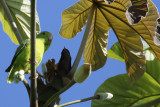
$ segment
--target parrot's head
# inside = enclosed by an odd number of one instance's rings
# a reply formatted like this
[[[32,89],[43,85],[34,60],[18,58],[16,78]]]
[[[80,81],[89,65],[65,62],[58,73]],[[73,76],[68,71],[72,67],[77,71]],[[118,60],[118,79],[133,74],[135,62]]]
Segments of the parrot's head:
[[[37,38],[40,38],[44,40],[45,50],[46,51],[49,47],[50,46],[53,39],[53,35],[49,32],[45,31],[42,32],[37,35]]]

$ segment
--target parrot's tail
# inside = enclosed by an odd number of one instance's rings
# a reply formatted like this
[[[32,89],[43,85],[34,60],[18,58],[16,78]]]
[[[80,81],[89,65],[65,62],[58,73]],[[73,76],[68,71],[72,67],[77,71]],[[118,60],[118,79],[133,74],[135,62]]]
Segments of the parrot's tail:
[[[4,71],[6,72],[10,72],[11,68],[11,66],[10,66]]]
[[[7,83],[12,83],[13,80],[14,82],[14,72],[15,74],[14,70],[14,66],[10,66],[12,67],[8,67],[6,70],[6,72],[9,72],[8,78],[7,79]],[[7,70],[8,70],[9,71],[7,71]]]

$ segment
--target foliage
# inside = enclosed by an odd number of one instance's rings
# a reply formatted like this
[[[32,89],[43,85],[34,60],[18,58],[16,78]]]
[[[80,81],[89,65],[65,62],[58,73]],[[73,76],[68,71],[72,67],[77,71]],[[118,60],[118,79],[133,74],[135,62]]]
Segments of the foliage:
[[[107,57],[121,61],[126,63],[126,69],[129,75],[125,74],[115,76],[108,79],[99,87],[95,93],[97,95],[97,93],[108,92],[113,94],[113,98],[109,100],[99,101],[101,100],[92,100],[92,107],[104,107],[108,106],[113,107],[118,106],[122,107],[135,106],[143,104],[148,104],[154,105],[153,101],[160,98],[159,94],[160,70],[160,50],[160,36],[159,25],[160,20],[158,19],[159,15],[156,7],[151,0],[80,0],[72,6],[62,12],[62,24],[61,28],[59,32],[62,37],[69,39],[71,39],[77,35],[77,33],[81,32],[83,27],[86,25],[84,36],[89,36],[82,41],[82,45],[83,48],[79,47],[79,51],[83,52],[83,59],[84,63],[88,63],[91,67],[92,71],[97,71],[104,66],[107,60]],[[65,47],[61,53],[61,57],[58,63],[56,64],[54,59],[50,60],[45,64],[43,64],[43,75],[38,74],[38,89],[37,87],[38,94],[39,106],[45,106],[43,107],[52,106],[55,104],[59,104],[59,95],[68,89],[76,83],[73,78],[73,76],[76,70],[74,70],[72,76],[69,75],[73,68],[78,69],[74,64],[71,68],[71,58],[69,50],[68,51]],[[23,40],[30,38],[30,12],[30,0],[6,0],[6,3],[14,20],[13,24],[14,23],[17,27]],[[0,21],[2,22],[3,28],[10,38],[15,44],[19,44],[18,43],[17,39],[10,25],[11,23],[8,19],[5,12],[3,7],[0,2]],[[107,52],[106,48],[108,44],[109,30],[113,30],[118,40]],[[36,32],[39,33],[40,29],[38,14],[36,12],[36,25],[37,27]],[[76,75],[80,80],[86,73],[84,71],[82,77]],[[78,66],[79,62],[76,56],[75,62]],[[81,54],[76,54],[79,55],[79,59],[81,58]],[[93,98],[98,99],[97,96],[92,97]],[[89,67],[86,71],[90,71]]]
[[[77,33],[81,31],[82,27],[84,26],[87,19],[87,14],[89,9],[93,4],[94,8],[94,14],[89,37],[86,44],[83,56],[84,62],[85,63],[90,63],[92,66],[92,70],[94,71],[100,68],[105,64],[107,57],[107,52],[106,47],[108,43],[108,34],[107,32],[112,28],[116,35],[121,45],[128,73],[131,78],[133,82],[141,77],[144,73],[145,59],[144,55],[142,54],[143,50],[143,46],[141,41],[141,37],[149,44],[157,56],[158,59],[160,59],[160,53],[159,49],[160,47],[156,46],[153,42],[153,37],[156,33],[152,31],[155,30],[156,24],[156,20],[159,16],[156,8],[150,0],[148,6],[149,10],[147,16],[140,21],[137,25],[133,26],[130,25],[127,20],[125,15],[127,8],[131,5],[129,0],[117,0],[111,4],[107,4],[102,0],[91,1],[89,0],[81,0],[69,8],[65,10],[62,14],[62,26],[60,30],[60,33],[63,37],[68,38],[73,38]],[[138,3],[145,3],[143,2],[138,2],[132,1],[132,4],[137,5],[142,5]],[[143,8],[136,8],[136,10],[144,10]],[[147,8],[145,8],[145,14],[147,12]],[[81,24],[78,27],[77,24]]]
[[[129,77],[125,74],[118,75],[114,77],[112,77],[106,80],[97,90],[95,94],[99,92],[109,92],[113,94],[114,96],[111,100],[105,101],[95,101],[97,100],[92,101],[92,107],[100,107],[98,106],[105,107],[107,106],[112,107],[125,107],[136,106],[150,102],[159,98],[160,98],[159,90],[160,88],[159,84],[160,82],[160,78],[159,80],[160,74],[160,63],[155,56],[152,51],[149,47],[145,42],[143,42],[146,49],[145,48],[144,52],[146,59],[146,71],[142,77],[143,78],[141,78],[133,84],[131,84]],[[120,45],[117,41],[117,43],[115,43],[111,49],[111,50],[115,52],[115,55],[112,58],[117,59],[117,60],[121,60],[121,56],[119,59],[117,57],[122,55],[120,51],[122,51],[120,47],[119,46]],[[146,105],[144,106],[140,106],[143,107],[148,107],[152,105]],[[113,47],[119,47],[119,48],[113,50]],[[154,103],[150,103],[153,105],[154,105]],[[109,53],[107,54],[111,54],[113,53]]]

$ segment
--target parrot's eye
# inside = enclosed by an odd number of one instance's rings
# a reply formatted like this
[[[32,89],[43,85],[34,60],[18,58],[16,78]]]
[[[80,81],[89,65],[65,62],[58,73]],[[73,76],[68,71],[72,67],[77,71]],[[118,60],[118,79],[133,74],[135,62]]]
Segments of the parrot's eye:
[[[44,35],[45,35],[45,32],[41,33]]]

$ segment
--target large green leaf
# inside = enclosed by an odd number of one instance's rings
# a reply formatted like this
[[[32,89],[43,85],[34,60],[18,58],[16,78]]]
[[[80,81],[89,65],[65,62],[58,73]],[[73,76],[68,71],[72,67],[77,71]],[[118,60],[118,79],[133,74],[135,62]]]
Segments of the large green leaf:
[[[119,43],[120,42],[116,42],[108,51],[107,54],[108,58],[110,58],[115,59],[120,61],[125,62],[125,61],[122,51],[121,47]]]
[[[145,58],[143,54],[142,55],[143,50],[143,46],[141,41],[141,37],[148,43],[153,50],[159,60],[160,60],[160,46],[156,46],[153,41],[153,38],[155,34],[156,23],[156,19],[159,17],[158,12],[156,8],[150,0],[148,2],[148,6],[149,10],[147,16],[140,21],[138,25],[131,26],[128,22],[125,15],[126,11],[131,4],[130,0],[117,0],[110,4],[106,4],[104,0],[94,0],[94,2],[91,0],[80,0],[79,2],[64,11],[62,15],[62,26],[60,32],[61,35],[66,38],[71,38],[75,36],[81,30],[84,25],[88,15],[88,11],[91,6],[94,5],[94,10],[93,21],[91,27],[90,33],[87,44],[86,45],[84,53],[84,62],[88,62],[91,63],[93,71],[98,69],[104,65],[106,60],[106,51],[105,49],[107,45],[107,42],[108,36],[105,35],[110,28],[111,27],[115,33],[119,41],[123,51],[123,55],[125,59],[127,69],[128,73],[133,81],[137,80],[140,76],[141,77],[144,72]],[[85,13],[84,18],[82,13]],[[80,10],[82,11],[77,11]]]
[[[130,83],[130,81],[129,77],[125,74],[118,75],[114,77],[108,79],[99,87],[95,93],[95,94],[99,92],[109,92],[113,94],[113,98],[109,100],[106,100],[102,101],[96,100],[92,101],[92,107],[127,107],[134,106],[142,104],[147,103],[156,99],[160,98],[160,63],[156,58],[152,52],[151,53],[150,49],[148,49],[144,51],[146,58],[147,62],[146,63],[146,71],[142,77],[133,84]]]
[[[112,47],[108,50],[107,54],[108,58],[110,58],[124,62],[125,62],[124,55],[123,57],[122,49],[119,42],[115,42],[117,43],[114,43]],[[150,49],[148,44],[144,41],[142,41],[143,45],[143,50],[145,50]]]
[[[8,6],[12,16],[17,26],[17,28],[19,31],[23,40],[28,39],[26,38],[30,38],[30,11],[31,13],[30,8],[30,0],[5,0],[7,5]],[[17,38],[16,37],[9,24],[9,22],[1,4],[0,5],[0,21],[2,22],[3,28],[3,29],[8,35],[14,43],[18,44]],[[40,25],[39,21],[38,14],[36,14],[36,21],[37,28],[36,30],[38,34],[40,30]]]

